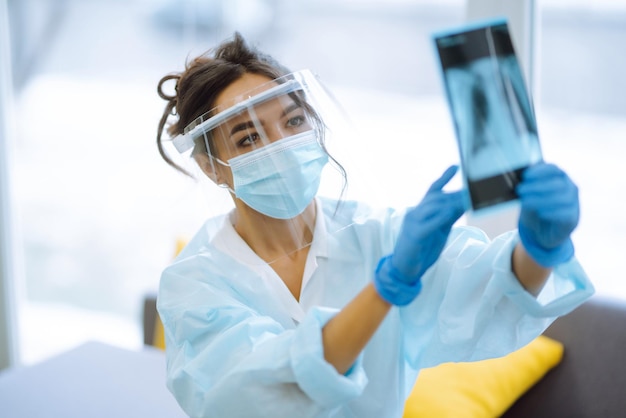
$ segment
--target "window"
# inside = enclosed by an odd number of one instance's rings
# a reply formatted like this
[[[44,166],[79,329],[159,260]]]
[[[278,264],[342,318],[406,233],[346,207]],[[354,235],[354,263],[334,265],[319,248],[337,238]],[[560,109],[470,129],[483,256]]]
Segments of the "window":
[[[539,127],[546,159],[562,165],[579,185],[581,200],[581,222],[574,234],[577,255],[600,294],[626,299],[626,284],[615,278],[622,267],[620,262],[624,247],[622,238],[626,233],[626,220],[622,215],[626,207],[618,192],[626,189],[626,181],[621,175],[625,148],[623,136],[626,131],[626,82],[623,75],[626,70],[626,60],[620,51],[626,41],[626,2],[580,0],[576,1],[540,0],[539,5],[538,71],[539,87]]]
[[[143,294],[156,291],[161,272],[172,258],[177,238],[188,238],[211,213],[220,212],[230,204],[228,195],[208,192],[175,172],[160,159],[155,146],[157,124],[165,104],[156,94],[157,81],[166,73],[181,69],[186,58],[203,52],[239,29],[251,41],[294,69],[312,68],[361,115],[379,114],[371,136],[390,123],[401,124],[411,120],[428,120],[432,105],[412,99],[436,95],[440,86],[428,39],[431,30],[463,21],[463,0],[434,1],[243,1],[77,1],[28,0],[10,3],[17,123],[17,144],[12,175],[25,261],[23,283],[19,283],[20,305],[21,359],[29,364],[93,338],[129,348],[142,345],[141,312]],[[434,105],[442,119],[448,118],[444,102]],[[374,108],[359,107],[364,97],[374,98]],[[417,133],[435,147],[446,143]],[[418,190],[404,200],[414,202],[422,193]],[[364,147],[364,153],[377,154],[375,149]],[[454,152],[453,137],[446,145]],[[391,154],[383,161],[394,164]],[[408,135],[403,128],[396,135]]]
[[[142,345],[141,312],[143,295],[156,291],[161,272],[172,258],[177,238],[189,238],[207,217],[230,206],[229,197],[204,188],[177,174],[160,159],[155,146],[157,124],[165,104],[156,94],[157,81],[168,72],[181,69],[186,58],[205,51],[236,31],[295,70],[310,68],[327,83],[359,124],[367,126],[356,161],[341,161],[348,166],[362,160],[369,187],[363,198],[396,206],[416,204],[434,178],[458,158],[454,136],[430,40],[431,32],[465,21],[465,0],[378,0],[246,0],[78,1],[27,0],[9,3],[13,50],[17,142],[11,179],[15,193],[25,263],[23,283],[19,283],[22,360],[28,364],[92,338],[131,348]],[[625,63],[621,49],[626,40],[626,8],[622,2],[538,0],[538,96],[535,100],[545,158],[564,167],[581,187],[582,222],[575,234],[578,255],[600,292],[626,297],[626,284],[614,279],[621,255],[620,240],[626,232],[626,222],[620,216],[626,208],[617,191],[626,189],[620,168],[626,122]],[[375,160],[376,171],[367,168]]]

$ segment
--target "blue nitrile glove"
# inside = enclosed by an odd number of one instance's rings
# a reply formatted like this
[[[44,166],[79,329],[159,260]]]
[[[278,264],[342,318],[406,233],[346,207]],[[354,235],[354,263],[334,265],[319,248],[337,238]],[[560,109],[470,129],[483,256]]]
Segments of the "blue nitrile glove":
[[[516,189],[521,203],[521,209],[518,228],[521,241],[529,255],[539,264],[545,267],[552,267],[569,260],[574,255],[574,248],[570,236],[577,225],[579,220],[579,208],[578,189],[566,173],[553,164],[541,163],[529,167],[522,173],[522,180]]]
[[[374,284],[379,294],[387,301],[392,304],[401,306],[410,303],[419,293],[421,289],[421,277],[430,266],[437,260],[443,249],[453,225],[465,211],[462,194],[460,191],[450,193],[444,192],[443,188],[455,174],[458,166],[450,166],[439,179],[434,182],[420,203],[406,213],[399,236],[392,254],[381,259],[376,270]]]

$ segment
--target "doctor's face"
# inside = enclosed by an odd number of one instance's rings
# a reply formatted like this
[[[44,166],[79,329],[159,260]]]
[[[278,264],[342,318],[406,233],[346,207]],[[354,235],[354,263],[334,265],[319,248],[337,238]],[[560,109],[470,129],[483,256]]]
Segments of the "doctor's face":
[[[284,138],[313,129],[311,120],[301,102],[295,99],[294,93],[280,95],[244,108],[222,123],[212,131],[212,146],[213,156],[225,162],[232,158],[249,152]],[[253,90],[256,95],[277,85],[265,76],[246,73],[239,79],[227,87],[217,98],[215,107],[225,110],[249,98],[246,93]]]

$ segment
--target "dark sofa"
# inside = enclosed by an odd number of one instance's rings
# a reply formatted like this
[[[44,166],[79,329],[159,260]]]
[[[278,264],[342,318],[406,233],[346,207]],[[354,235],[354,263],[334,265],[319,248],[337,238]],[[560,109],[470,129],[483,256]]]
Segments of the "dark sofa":
[[[562,361],[527,392],[504,414],[502,418],[613,418],[626,417],[626,301],[595,296],[581,306],[567,315],[557,319],[544,334],[563,343],[565,348]]]

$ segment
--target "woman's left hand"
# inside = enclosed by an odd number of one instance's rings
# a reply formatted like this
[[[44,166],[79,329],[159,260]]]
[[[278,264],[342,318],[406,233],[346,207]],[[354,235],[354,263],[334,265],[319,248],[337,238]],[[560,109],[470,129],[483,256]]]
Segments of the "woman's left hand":
[[[554,164],[540,163],[529,167],[522,173],[522,182],[515,188],[521,203],[521,210],[519,220],[519,232],[521,241],[529,255],[540,265],[546,267],[551,267],[569,260],[574,255],[574,248],[570,236],[580,220],[578,189],[566,173]]]
[[[463,214],[465,210],[463,202],[462,191],[446,192],[442,189],[452,178],[458,170],[458,166],[450,166],[440,178],[433,183],[420,203],[415,207],[407,211],[393,253],[381,260],[376,271],[375,280],[376,288],[384,299],[395,305],[404,305],[410,303],[417,295],[421,289],[421,277],[435,262],[443,250],[453,225]]]

